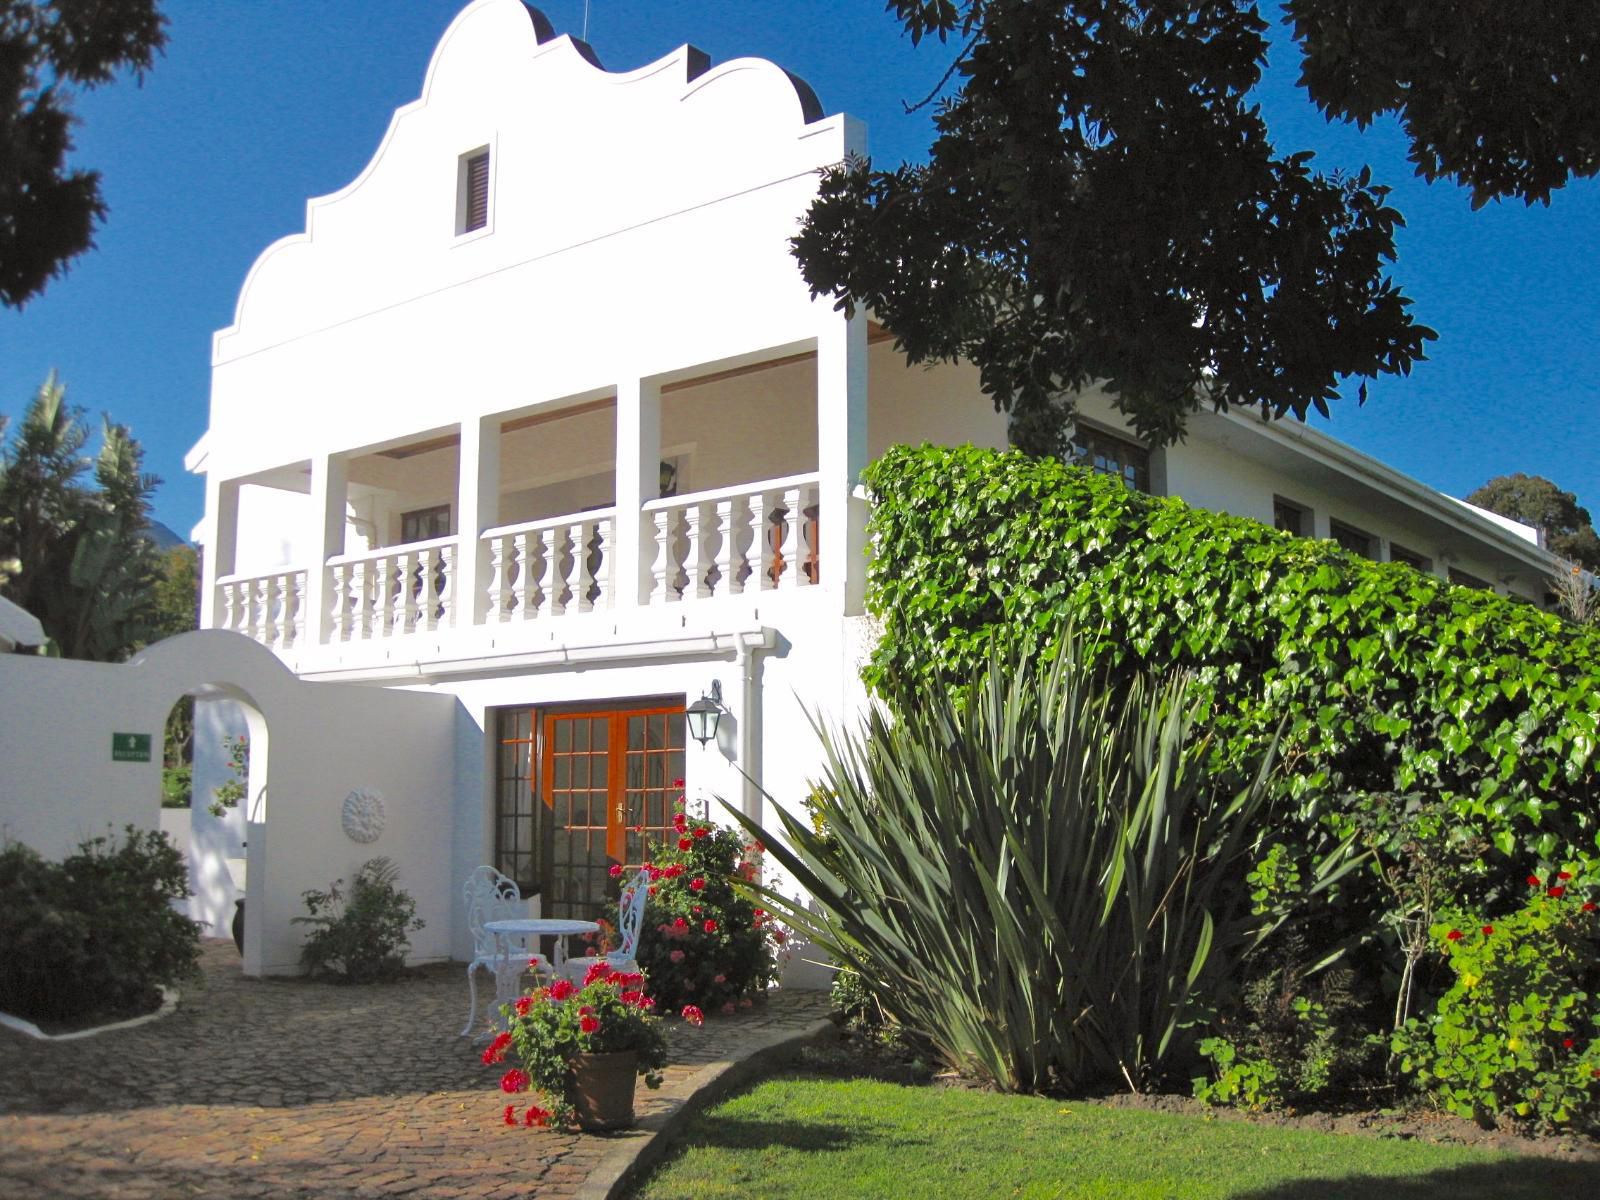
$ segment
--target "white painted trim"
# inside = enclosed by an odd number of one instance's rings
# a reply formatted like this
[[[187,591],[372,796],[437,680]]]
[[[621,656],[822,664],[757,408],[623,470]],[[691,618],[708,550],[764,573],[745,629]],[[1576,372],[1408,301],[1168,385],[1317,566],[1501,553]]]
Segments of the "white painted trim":
[[[134,1018],[106,1025],[55,1035],[45,1033],[35,1024],[19,1017],[0,1012],[0,1025],[39,1040],[54,1042],[79,1040],[115,1031],[124,1030],[146,1024],[168,1016],[177,1008],[180,996],[177,990],[161,986],[162,1002],[156,1011]]]

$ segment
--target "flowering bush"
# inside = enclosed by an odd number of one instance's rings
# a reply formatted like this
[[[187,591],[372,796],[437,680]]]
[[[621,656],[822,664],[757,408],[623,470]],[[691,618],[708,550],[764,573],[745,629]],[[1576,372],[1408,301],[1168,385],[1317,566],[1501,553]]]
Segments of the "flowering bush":
[[[788,937],[770,914],[734,888],[735,880],[754,881],[759,877],[758,846],[745,843],[735,830],[688,818],[680,799],[674,821],[677,838],[657,845],[646,868],[650,878],[648,902],[636,956],[663,1011],[730,1012],[749,1005],[777,976],[776,954]]]
[[[531,1127],[572,1121],[572,1060],[576,1055],[636,1051],[639,1071],[649,1088],[659,1088],[667,1049],[658,1018],[653,1017],[654,1001],[643,990],[643,976],[638,973],[620,973],[601,961],[590,969],[581,988],[564,978],[528,993],[503,1009],[511,1029],[497,1036],[482,1056],[486,1065],[499,1064],[512,1049],[522,1064],[505,1072],[499,1085],[510,1096],[531,1090],[542,1093],[549,1107],[536,1103],[526,1106],[520,1123]],[[513,1104],[504,1109],[505,1124],[518,1124]]]
[[[1466,919],[1434,925],[1433,932],[1456,978],[1429,1021],[1412,1020],[1394,1036],[1392,1047],[1402,1058],[1401,1067],[1431,1089],[1451,1112],[1484,1122],[1502,1114],[1548,1126],[1600,1126],[1600,1003],[1596,1000],[1600,922],[1595,903],[1581,894],[1569,871],[1527,877],[1533,894],[1518,911],[1489,923]]]

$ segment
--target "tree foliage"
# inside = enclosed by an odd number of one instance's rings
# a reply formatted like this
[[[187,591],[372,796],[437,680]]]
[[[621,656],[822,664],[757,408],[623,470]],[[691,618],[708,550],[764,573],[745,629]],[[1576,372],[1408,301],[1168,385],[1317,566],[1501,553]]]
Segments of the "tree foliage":
[[[160,562],[146,534],[150,497],[160,480],[142,471],[143,450],[125,427],[104,419],[99,452],[92,464],[83,452],[89,437],[80,411],[66,404],[64,387],[52,372],[30,404],[11,437],[0,442],[0,561],[15,560],[0,591],[38,617],[59,653],[66,657],[111,661],[121,659],[160,632],[156,587],[162,575]]]
[[[853,159],[828,172],[793,248],[812,291],[872,309],[912,362],[967,359],[979,367],[984,392],[1013,417],[1013,441],[1034,452],[1061,452],[1075,389],[1102,380],[1139,435],[1155,445],[1174,441],[1200,404],[1256,406],[1275,416],[1325,412],[1345,379],[1407,373],[1432,336],[1386,273],[1401,218],[1368,174],[1315,173],[1309,152],[1277,154],[1252,95],[1269,45],[1259,3],[1232,0],[889,0],[911,37],[965,42],[952,69],[961,91],[940,106],[928,163],[885,171]],[[1297,0],[1286,8],[1306,57],[1304,81],[1325,112],[1361,123],[1394,110],[1413,132],[1424,174],[1459,178],[1487,195],[1544,196],[1569,173],[1591,173],[1593,31],[1561,32],[1509,5],[1493,19],[1517,54],[1507,73],[1535,111],[1507,115],[1485,57],[1460,11],[1433,26],[1433,5]],[[1396,59],[1386,31],[1425,60]]]
[[[1600,538],[1593,527],[1590,512],[1579,504],[1575,493],[1564,491],[1548,479],[1518,472],[1493,478],[1468,496],[1468,502],[1491,511],[1535,526],[1544,532],[1548,548],[1560,557],[1594,571],[1600,570]]]
[[[107,212],[96,170],[70,169],[65,161],[72,148],[73,94],[109,81],[127,68],[141,75],[165,43],[166,18],[159,13],[158,0],[0,0],[0,304],[19,309],[62,272],[69,261],[93,245],[93,233]]]

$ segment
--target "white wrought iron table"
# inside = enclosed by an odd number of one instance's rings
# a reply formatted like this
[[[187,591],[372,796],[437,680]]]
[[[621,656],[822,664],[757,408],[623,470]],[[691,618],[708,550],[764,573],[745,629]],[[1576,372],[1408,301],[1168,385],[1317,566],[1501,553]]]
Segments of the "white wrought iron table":
[[[501,1006],[513,1002],[518,995],[518,984],[525,968],[522,954],[515,953],[510,939],[513,935],[552,936],[557,938],[553,966],[558,977],[566,958],[566,939],[571,936],[599,932],[600,926],[594,921],[553,918],[512,918],[485,922],[483,928],[494,936],[497,951],[495,968],[496,986],[496,1014]]]

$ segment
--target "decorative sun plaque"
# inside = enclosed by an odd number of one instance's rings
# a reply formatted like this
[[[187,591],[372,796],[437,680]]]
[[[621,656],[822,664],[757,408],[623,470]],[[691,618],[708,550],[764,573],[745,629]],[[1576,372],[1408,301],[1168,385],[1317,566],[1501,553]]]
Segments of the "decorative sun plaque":
[[[370,843],[376,841],[383,831],[385,823],[385,811],[382,796],[374,790],[359,788],[350,793],[343,802],[341,817],[342,827],[347,836],[358,843]]]

